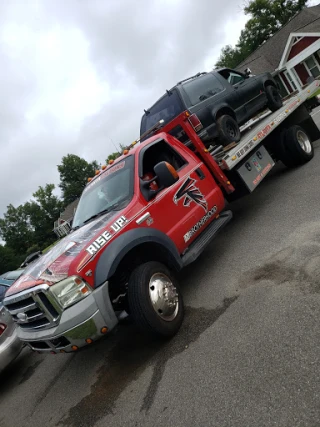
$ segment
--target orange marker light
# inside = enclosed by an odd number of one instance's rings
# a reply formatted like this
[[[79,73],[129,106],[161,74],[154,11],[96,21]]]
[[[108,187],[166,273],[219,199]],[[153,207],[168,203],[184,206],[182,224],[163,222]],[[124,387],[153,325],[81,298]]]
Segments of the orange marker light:
[[[170,164],[166,162],[167,167],[170,172],[175,179],[178,179],[179,177],[178,173],[177,172],[174,167]]]
[[[107,166],[105,165],[103,165],[101,169],[104,170],[105,170]]]
[[[77,351],[78,349],[78,347],[74,345],[70,348],[72,348],[72,350]]]
[[[89,338],[85,340],[87,344],[89,344],[93,343],[93,340]]]
[[[101,330],[102,335],[103,334],[106,334],[108,332],[108,328],[107,327],[103,327]]]
[[[109,162],[109,166],[110,165],[114,163],[114,160],[109,160],[108,164]]]
[[[100,170],[96,170],[95,173],[95,175],[98,175],[100,172]]]
[[[88,179],[88,182],[92,181],[92,178],[90,176]]]
[[[129,150],[124,150],[123,153],[123,155],[127,155],[129,152]]]

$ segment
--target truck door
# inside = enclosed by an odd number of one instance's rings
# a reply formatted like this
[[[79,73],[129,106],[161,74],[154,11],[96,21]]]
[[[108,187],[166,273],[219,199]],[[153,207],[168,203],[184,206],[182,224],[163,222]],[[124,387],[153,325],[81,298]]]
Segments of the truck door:
[[[141,150],[139,158],[139,174],[142,186],[144,180],[149,180],[150,176],[154,176],[154,166],[163,160],[169,163],[177,170],[179,178],[175,184],[159,192],[149,203],[145,211],[140,218],[145,220],[140,226],[149,226],[157,229],[168,235],[175,243],[181,254],[190,244],[220,211],[223,207],[224,201],[221,190],[215,183],[207,168],[196,156],[190,155],[185,150],[182,154],[164,139],[150,144]],[[158,185],[153,182],[153,186]]]
[[[261,87],[257,82],[255,77],[246,78],[245,76],[240,73],[235,72],[230,70],[230,73],[228,79],[229,82],[234,88],[237,91],[239,99],[243,108],[246,120],[248,119],[259,110],[259,107],[263,106],[264,102],[264,93],[261,92]]]

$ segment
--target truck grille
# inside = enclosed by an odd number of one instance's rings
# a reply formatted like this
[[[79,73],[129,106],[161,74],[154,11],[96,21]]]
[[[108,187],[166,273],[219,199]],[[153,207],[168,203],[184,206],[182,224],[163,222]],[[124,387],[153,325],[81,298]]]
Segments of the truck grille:
[[[3,302],[3,303],[11,315],[14,321],[24,330],[36,330],[49,328],[57,324],[60,316],[61,312],[56,302],[51,299],[48,293],[49,285],[41,285],[39,286],[12,296],[6,297]]]

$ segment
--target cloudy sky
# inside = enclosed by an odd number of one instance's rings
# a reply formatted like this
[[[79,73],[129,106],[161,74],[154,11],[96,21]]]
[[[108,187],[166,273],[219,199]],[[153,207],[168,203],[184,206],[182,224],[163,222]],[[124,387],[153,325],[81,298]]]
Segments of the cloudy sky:
[[[140,119],[142,112],[170,86],[194,73],[212,68],[224,44],[235,44],[247,19],[241,11],[242,0],[18,0],[0,1],[0,136],[1,168],[0,217],[6,211],[6,207],[10,202],[16,206],[28,200],[39,185],[59,182],[57,167],[64,155],[70,153],[101,162],[115,149],[112,143],[130,143],[138,136]]]

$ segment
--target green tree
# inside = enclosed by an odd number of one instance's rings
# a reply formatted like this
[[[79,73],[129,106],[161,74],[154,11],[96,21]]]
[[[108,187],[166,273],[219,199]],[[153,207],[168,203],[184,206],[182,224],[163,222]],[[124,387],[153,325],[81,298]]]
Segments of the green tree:
[[[220,56],[216,64],[216,67],[219,68],[227,67],[230,68],[235,68],[242,60],[241,52],[238,48],[234,48],[230,45],[228,45],[223,48],[222,48]]]
[[[25,205],[21,205],[16,208],[11,204],[7,207],[7,211],[4,215],[4,219],[0,219],[0,234],[1,238],[5,241],[7,246],[13,250],[17,255],[25,253],[29,246],[31,246],[34,242],[34,232],[31,224],[29,215]]]
[[[8,271],[17,269],[21,264],[23,260],[23,257],[20,257],[16,255],[12,249],[6,246],[0,245],[0,274],[3,274]]]
[[[63,157],[61,165],[58,165],[58,170],[60,174],[60,182],[59,186],[62,190],[64,205],[66,206],[78,198],[79,198],[87,182],[88,178],[94,176],[95,172],[99,167],[98,163],[95,161],[89,163],[84,159],[72,154],[67,154],[69,155]]]
[[[308,0],[252,0],[247,2],[243,12],[250,17],[241,33],[239,40],[235,47],[227,46],[222,49],[221,55],[216,64],[217,68],[224,66],[234,68],[239,65],[242,61],[273,35],[277,31],[291,19],[294,15],[302,10],[306,5]]]
[[[53,231],[53,227],[54,223],[58,218],[63,207],[63,202],[58,197],[53,194],[55,188],[54,184],[46,184],[46,187],[41,187],[33,194],[34,200],[26,203],[25,208],[29,216],[30,223],[34,231],[34,241],[38,247],[44,248],[52,243],[57,239]]]
[[[118,158],[121,154],[122,153],[117,152],[113,152],[115,153],[111,153],[107,158],[106,161],[107,165],[110,160],[114,160]]]
[[[55,241],[56,237],[53,231],[54,221],[58,218],[63,207],[62,201],[56,196],[53,193],[55,187],[54,184],[48,184],[44,187],[39,187],[37,191],[33,194],[34,199],[16,208],[10,204],[8,207],[3,219],[0,219],[0,235],[6,243],[6,247],[14,251],[14,255],[22,255],[26,256],[31,247],[38,249],[42,249]]]

